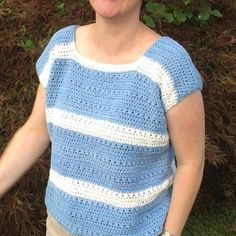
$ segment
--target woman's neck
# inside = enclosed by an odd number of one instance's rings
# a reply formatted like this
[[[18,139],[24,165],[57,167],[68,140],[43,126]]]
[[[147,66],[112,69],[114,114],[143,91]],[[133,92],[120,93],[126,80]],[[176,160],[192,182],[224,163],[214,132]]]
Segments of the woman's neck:
[[[117,54],[118,52],[127,51],[134,46],[135,43],[138,42],[138,38],[140,37],[145,26],[139,19],[139,16],[135,15],[129,15],[128,17],[124,17],[117,19],[118,18],[110,19],[106,19],[97,15],[95,23],[91,25],[92,29],[90,32],[90,35],[93,40],[102,50],[107,51],[108,54]]]

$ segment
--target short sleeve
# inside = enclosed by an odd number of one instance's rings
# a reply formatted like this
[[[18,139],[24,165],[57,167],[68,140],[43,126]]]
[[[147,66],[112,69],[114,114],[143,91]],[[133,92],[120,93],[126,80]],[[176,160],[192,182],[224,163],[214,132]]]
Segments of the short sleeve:
[[[36,73],[40,82],[41,82],[45,89],[47,88],[47,84],[49,79],[50,74],[50,70],[52,66],[53,61],[53,57],[52,52],[56,44],[57,38],[57,32],[53,34],[53,35],[43,50],[41,54],[38,58],[35,64]]]
[[[165,66],[165,75],[162,81],[161,91],[164,110],[166,112],[181,101],[190,94],[197,90],[202,90],[203,86],[203,82],[200,74],[193,62],[187,50],[180,45],[177,51],[172,53],[173,54],[168,61]]]

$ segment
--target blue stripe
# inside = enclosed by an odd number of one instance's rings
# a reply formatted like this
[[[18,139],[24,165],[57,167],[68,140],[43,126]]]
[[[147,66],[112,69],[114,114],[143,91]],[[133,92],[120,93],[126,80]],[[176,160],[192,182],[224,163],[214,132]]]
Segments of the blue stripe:
[[[63,110],[95,118],[109,121],[134,127],[163,134],[167,134],[166,121],[163,110],[161,106],[160,93],[157,85],[146,76],[141,74],[136,71],[130,72],[129,77],[124,73],[104,73],[91,70],[87,70],[74,61],[72,60],[61,60],[57,59],[51,68],[52,73],[57,73],[57,77],[49,81],[48,88],[47,108],[54,107]],[[68,79],[61,81],[62,77],[67,75],[64,73],[69,73]],[[81,74],[71,73],[71,71],[80,71]],[[55,84],[55,79],[58,80]]]
[[[75,197],[61,191],[57,188],[49,180],[47,187],[45,203],[49,211],[59,222],[66,229],[73,233],[73,235],[93,235],[110,236],[112,231],[112,235],[132,235],[137,236],[144,235],[157,235],[161,232],[165,217],[167,213],[170,200],[170,193],[171,189],[164,191],[153,201],[147,205],[135,208],[120,208],[107,204],[77,197]]]
[[[113,190],[115,190],[127,192],[141,190],[159,184],[171,175],[173,174],[171,167],[171,160],[168,154],[168,150],[164,152],[167,147],[157,148],[144,148],[125,144],[121,144],[102,139],[81,134],[75,132],[54,127],[54,142],[52,145],[52,151],[51,167],[61,175],[77,179],[81,179],[93,183],[107,187]],[[71,140],[69,139],[78,140],[78,142],[73,145]],[[64,143],[66,139],[68,143]]]

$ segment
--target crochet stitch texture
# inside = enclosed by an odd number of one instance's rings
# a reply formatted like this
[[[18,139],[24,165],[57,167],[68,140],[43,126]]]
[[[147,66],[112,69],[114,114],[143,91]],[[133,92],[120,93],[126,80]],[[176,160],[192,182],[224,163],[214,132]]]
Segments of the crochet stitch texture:
[[[58,30],[50,39],[36,63],[36,70],[39,80],[46,90],[46,117],[50,139],[52,143],[50,172],[45,195],[45,203],[48,210],[63,227],[73,235],[86,236],[94,235],[109,236],[156,236],[161,233],[169,206],[175,173],[174,150],[169,138],[165,113],[171,108],[195,90],[202,90],[203,85],[201,77],[184,47],[171,37],[165,35],[154,41],[136,61],[125,64],[108,64],[95,61],[84,56],[76,49],[75,38],[75,30],[80,25],[70,25]]]

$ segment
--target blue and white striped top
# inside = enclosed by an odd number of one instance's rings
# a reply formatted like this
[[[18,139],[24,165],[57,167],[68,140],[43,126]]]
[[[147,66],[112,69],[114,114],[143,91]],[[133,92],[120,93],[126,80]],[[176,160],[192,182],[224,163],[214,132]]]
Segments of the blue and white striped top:
[[[109,236],[113,235],[142,236],[159,235],[163,229],[170,201],[175,173],[174,150],[169,138],[165,113],[189,94],[198,89],[202,90],[203,84],[200,74],[194,65],[186,49],[174,39],[168,36],[162,36],[154,41],[138,59],[131,63],[123,64],[109,64],[95,61],[84,56],[76,49],[75,38],[75,30],[80,25],[70,25],[58,30],[50,39],[36,63],[36,70],[39,80],[46,89],[46,117],[50,139],[52,143],[50,172],[45,195],[45,203],[48,210],[64,228],[73,235],[86,236],[94,235]]]

